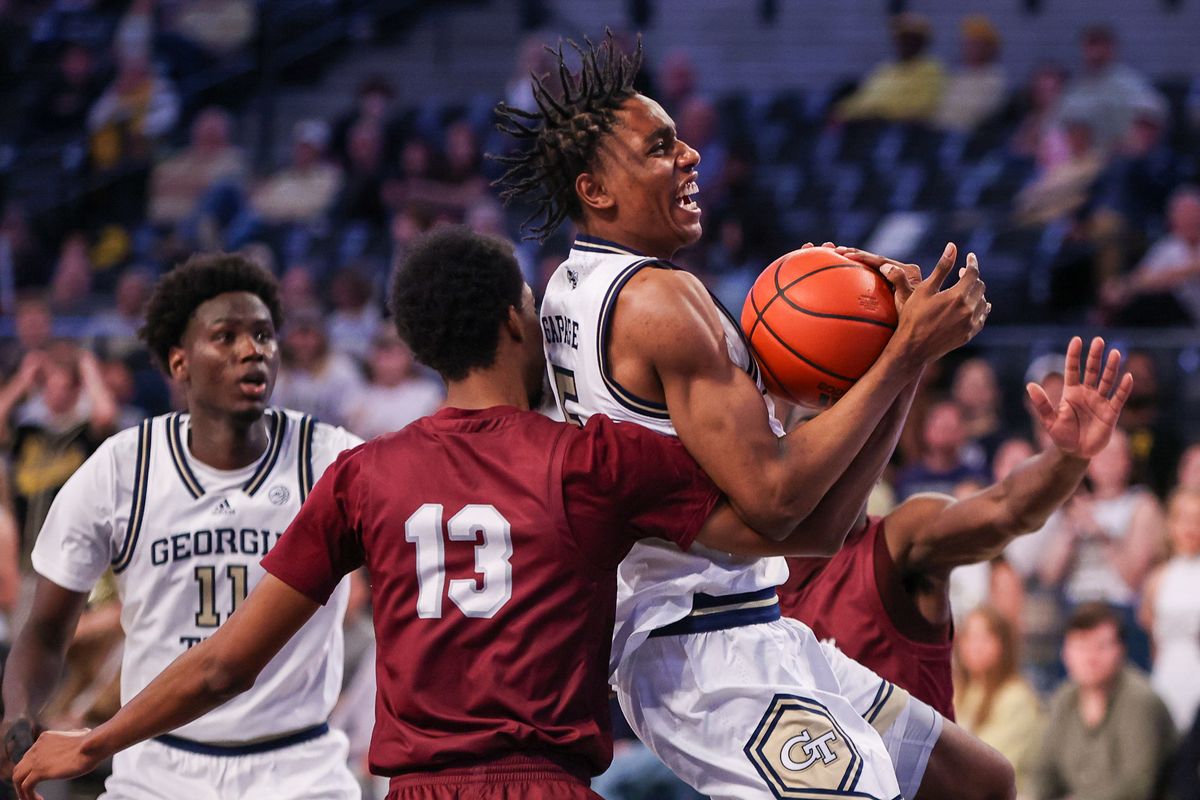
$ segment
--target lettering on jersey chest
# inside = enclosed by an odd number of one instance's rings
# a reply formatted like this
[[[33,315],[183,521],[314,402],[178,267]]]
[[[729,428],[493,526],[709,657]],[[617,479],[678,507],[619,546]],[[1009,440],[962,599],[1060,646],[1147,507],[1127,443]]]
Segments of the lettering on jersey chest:
[[[577,350],[578,344],[579,323],[564,315],[547,315],[540,318],[545,340],[549,344],[563,344]]]

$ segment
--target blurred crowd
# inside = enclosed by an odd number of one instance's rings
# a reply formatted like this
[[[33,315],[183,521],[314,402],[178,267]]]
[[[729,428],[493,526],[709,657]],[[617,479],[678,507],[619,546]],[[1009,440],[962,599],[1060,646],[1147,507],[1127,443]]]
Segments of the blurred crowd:
[[[552,68],[540,34],[522,43],[510,77],[481,103],[399,106],[390,76],[366,78],[341,115],[297,120],[278,161],[251,158],[245,132],[249,115],[235,98],[189,89],[189,77],[251,50],[261,20],[254,0],[0,0],[0,93],[17,109],[0,127],[7,156],[27,166],[48,152],[47,184],[66,175],[82,189],[37,209],[11,177],[0,182],[0,304],[7,334],[0,344],[0,642],[5,642],[20,601],[30,548],[56,491],[106,436],[178,404],[135,336],[155,277],[194,250],[240,250],[279,275],[284,301],[283,365],[273,400],[371,438],[437,409],[443,387],[418,366],[385,319],[382,301],[389,267],[418,234],[450,220],[515,240],[528,281],[538,291],[570,247],[569,231],[540,244],[519,241],[517,226],[528,210],[501,207],[490,184],[498,172],[483,154],[508,147],[490,126],[494,100],[531,108],[528,74]],[[1200,131],[1200,79],[1153,81],[1122,62],[1118,32],[1100,25],[1083,28],[1063,59],[1017,77],[1002,67],[1003,36],[986,17],[968,17],[957,31],[936,31],[919,15],[893,19],[894,57],[845,86],[714,97],[705,93],[687,51],[668,51],[643,71],[642,86],[675,117],[681,137],[698,150],[705,237],[683,260],[735,311],[762,265],[807,239],[862,244],[927,265],[949,237],[978,252],[997,302],[995,320],[1200,326],[1200,191],[1196,187]],[[1127,354],[1137,384],[1116,435],[1068,506],[994,562],[955,573],[959,721],[1015,761],[1024,797],[1064,797],[1080,770],[1170,776],[1166,756],[1178,749],[1181,787],[1196,787],[1200,722],[1200,447],[1167,398],[1173,366],[1151,351]],[[917,491],[970,493],[997,480],[1044,444],[996,362],[979,354],[949,364],[925,382],[895,460],[871,503],[878,514]],[[94,723],[114,709],[120,635],[115,598],[98,592],[73,646],[69,678],[49,717],[60,727]],[[370,718],[370,627],[361,590],[349,619],[347,687],[341,714],[363,765]],[[1144,728],[1147,752],[1093,766],[1072,760],[1072,743],[1100,723]],[[1024,378],[1061,389],[1060,356],[1032,362]],[[934,35],[960,37],[961,59],[949,66],[929,55]],[[647,767],[610,795],[667,797],[649,781]]]

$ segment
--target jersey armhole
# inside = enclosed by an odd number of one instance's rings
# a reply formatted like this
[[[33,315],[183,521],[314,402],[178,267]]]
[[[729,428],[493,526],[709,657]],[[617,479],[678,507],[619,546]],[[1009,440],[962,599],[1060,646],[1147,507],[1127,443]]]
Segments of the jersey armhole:
[[[642,417],[660,422],[670,418],[666,405],[639,397],[622,386],[612,374],[607,354],[617,302],[621,291],[631,278],[643,269],[649,267],[669,269],[677,269],[670,262],[654,259],[644,259],[628,265],[617,277],[609,287],[602,302],[598,319],[597,352],[597,363],[602,381],[614,399],[627,410]]]
[[[870,556],[869,560],[870,580],[888,624],[892,626],[898,634],[914,644],[923,645],[942,645],[949,642],[952,631],[952,625],[934,625],[924,618],[913,599],[904,586],[887,546],[884,520],[879,520],[873,533],[873,541],[866,543],[869,547]]]
[[[129,519],[125,536],[121,546],[111,564],[113,574],[119,574],[127,568],[131,561],[143,521],[148,489],[153,423],[153,418],[147,418],[139,427]]]

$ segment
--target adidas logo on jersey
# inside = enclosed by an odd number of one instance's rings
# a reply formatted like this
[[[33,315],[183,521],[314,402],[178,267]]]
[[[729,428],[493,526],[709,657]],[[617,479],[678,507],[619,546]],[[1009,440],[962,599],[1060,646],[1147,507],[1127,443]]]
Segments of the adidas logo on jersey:
[[[214,513],[221,516],[228,516],[236,513],[230,504],[227,498],[222,498],[216,507]]]

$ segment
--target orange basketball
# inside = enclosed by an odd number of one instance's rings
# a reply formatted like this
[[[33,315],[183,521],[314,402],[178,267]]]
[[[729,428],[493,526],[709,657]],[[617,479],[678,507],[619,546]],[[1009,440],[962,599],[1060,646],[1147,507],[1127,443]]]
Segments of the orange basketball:
[[[827,248],[810,248],[787,253],[768,266],[754,283],[742,311],[741,324],[761,368],[767,389],[787,401],[811,407],[824,407],[836,401],[867,371],[882,351],[897,326],[897,315],[891,285],[875,270],[859,264]]]

